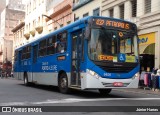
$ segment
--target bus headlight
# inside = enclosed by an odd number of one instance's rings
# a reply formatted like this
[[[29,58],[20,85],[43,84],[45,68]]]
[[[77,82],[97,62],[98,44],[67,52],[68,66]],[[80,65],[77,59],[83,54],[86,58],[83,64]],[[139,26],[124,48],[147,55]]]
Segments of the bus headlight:
[[[137,77],[140,77],[140,73],[138,72],[131,78],[134,79]]]
[[[138,71],[135,75],[136,77],[140,77],[140,73]]]
[[[98,79],[99,77],[99,75],[95,72],[91,70],[87,69],[87,73],[88,73],[92,76]]]

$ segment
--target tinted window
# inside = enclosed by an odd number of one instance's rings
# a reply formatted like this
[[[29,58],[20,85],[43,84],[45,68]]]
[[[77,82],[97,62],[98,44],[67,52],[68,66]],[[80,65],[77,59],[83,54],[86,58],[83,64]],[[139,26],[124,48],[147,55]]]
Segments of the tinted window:
[[[67,40],[67,33],[65,32],[63,33],[61,33],[57,35],[57,40],[55,44],[57,54],[58,53],[62,53],[66,51],[67,47],[67,42],[66,44]]]
[[[22,53],[22,61],[23,59],[27,59],[31,58],[31,46],[27,46],[23,48]]]
[[[55,53],[55,46],[56,40],[56,36],[54,36],[50,38],[47,40],[47,55],[50,55]]]
[[[47,51],[47,49],[46,45],[47,47],[46,43],[46,39],[41,41],[40,40],[39,47],[39,56],[45,56]]]

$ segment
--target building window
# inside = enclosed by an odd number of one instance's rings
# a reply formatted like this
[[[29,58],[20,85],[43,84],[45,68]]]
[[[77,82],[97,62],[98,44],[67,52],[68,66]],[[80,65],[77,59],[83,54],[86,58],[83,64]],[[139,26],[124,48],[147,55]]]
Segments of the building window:
[[[99,16],[100,14],[99,15],[100,9],[98,8],[94,10],[93,11],[93,16]]]
[[[80,17],[77,17],[76,16],[75,21],[80,19],[78,18]]]
[[[33,2],[34,6],[33,9],[36,9],[36,0],[34,0],[34,4]]]
[[[71,22],[72,21],[68,21],[67,24],[70,24]]]
[[[110,9],[109,12],[109,16],[112,17],[113,17],[113,9]]]
[[[27,5],[26,10],[28,16],[29,10],[29,6]]]
[[[124,19],[124,4],[120,6],[120,18],[123,19]]]
[[[28,25],[26,25],[26,29],[28,32]]]
[[[30,22],[29,25],[28,29],[30,32]]]
[[[137,11],[137,0],[133,0],[131,1],[132,7],[132,17],[136,17]]]
[[[33,30],[35,28],[36,24],[36,20],[34,20],[33,23]]]
[[[60,27],[63,27],[63,24],[61,24]]]
[[[55,27],[54,30],[57,30],[57,27]]]
[[[40,26],[40,17],[38,17],[38,26]]]
[[[87,17],[89,14],[90,13],[86,13],[82,15],[84,16],[82,17]]]
[[[151,0],[145,0],[145,13],[150,13],[151,11]]]
[[[30,2],[29,9],[29,13],[31,13],[31,4]]]

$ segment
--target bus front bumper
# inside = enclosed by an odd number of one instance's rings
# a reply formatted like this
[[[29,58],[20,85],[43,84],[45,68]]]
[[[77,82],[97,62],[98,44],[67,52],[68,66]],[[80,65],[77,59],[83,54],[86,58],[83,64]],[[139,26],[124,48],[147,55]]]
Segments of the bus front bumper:
[[[99,76],[94,76],[88,73],[88,72],[86,73],[81,73],[81,88],[84,89],[103,89],[107,88],[105,89],[120,88],[138,88],[139,81],[139,77],[133,76],[132,78],[128,79],[113,79],[103,78]],[[119,84],[121,85],[118,85]]]

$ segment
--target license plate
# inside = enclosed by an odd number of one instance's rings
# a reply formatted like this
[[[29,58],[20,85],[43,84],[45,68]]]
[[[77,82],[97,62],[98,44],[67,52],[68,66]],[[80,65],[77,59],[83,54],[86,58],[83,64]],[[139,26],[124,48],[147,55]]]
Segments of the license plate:
[[[123,83],[121,82],[114,82],[113,85],[115,87],[122,87],[123,85]]]

